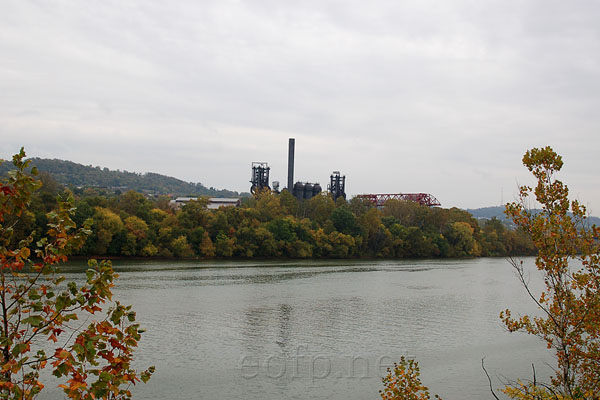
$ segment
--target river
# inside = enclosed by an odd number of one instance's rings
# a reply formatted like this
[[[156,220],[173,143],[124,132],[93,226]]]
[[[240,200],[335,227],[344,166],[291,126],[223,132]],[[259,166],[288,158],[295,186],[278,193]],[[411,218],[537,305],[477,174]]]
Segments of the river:
[[[507,306],[517,312],[535,311],[506,259],[483,258],[470,260],[352,261],[238,261],[230,262],[158,261],[117,261],[113,264],[120,275],[115,290],[116,298],[135,307],[140,322],[146,330],[136,357],[140,366],[156,365],[156,372],[148,384],[134,388],[135,398],[145,399],[377,399],[386,367],[404,356],[419,360],[423,382],[446,400],[492,398],[481,364],[482,357],[497,389],[505,379],[531,378],[531,364],[535,362],[538,378],[547,376],[552,358],[541,341],[523,334],[509,334],[497,316]],[[75,263],[66,266],[68,279],[83,280],[83,265]],[[63,398],[50,382],[45,398]],[[533,259],[525,259],[526,264],[533,265]],[[532,284],[540,284],[534,274]]]

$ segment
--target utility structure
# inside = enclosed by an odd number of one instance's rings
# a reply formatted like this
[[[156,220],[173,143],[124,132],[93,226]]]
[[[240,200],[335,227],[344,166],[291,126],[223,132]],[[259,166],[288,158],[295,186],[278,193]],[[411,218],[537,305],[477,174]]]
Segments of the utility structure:
[[[323,191],[319,183],[301,182],[296,182],[291,193],[300,201],[303,200],[307,200],[318,195]]]
[[[293,183],[294,175],[294,168],[295,146],[295,138],[289,138],[288,155],[288,170],[287,189],[291,192],[293,188],[294,182]]]
[[[289,138],[288,151],[288,165],[287,186],[285,189],[300,201],[310,199],[320,194],[322,189],[319,183],[303,182],[299,181],[294,183],[295,145],[295,138]],[[432,195],[424,193],[398,193],[396,194],[364,194],[355,196],[358,198],[364,199],[372,203],[378,207],[383,207],[384,203],[389,200],[396,200],[411,201],[429,207],[441,206],[440,202]],[[256,195],[263,190],[271,190],[269,183],[269,176],[270,168],[266,162],[252,162],[251,193]],[[341,197],[346,199],[345,186],[345,176],[342,176],[339,171],[333,171],[330,177],[330,182],[327,189],[335,201]],[[278,194],[279,193],[279,181],[273,181],[273,191]]]
[[[345,176],[341,176],[339,171],[334,171],[330,177],[330,183],[328,189],[332,196],[334,201],[341,197],[346,198],[345,187]]]
[[[256,194],[265,189],[270,190],[269,183],[269,176],[270,168],[266,162],[252,162],[252,174],[250,183],[252,184],[251,189],[251,193],[256,195]]]
[[[288,167],[287,186],[285,189],[300,201],[304,200],[308,200],[322,193],[322,188],[319,183],[303,182],[299,181],[294,183],[295,145],[295,138],[289,138],[288,157]],[[271,190],[269,183],[269,176],[270,168],[266,162],[252,162],[251,193],[255,195],[263,190]],[[341,176],[339,171],[334,171],[331,177],[331,182],[328,188],[335,200],[340,197],[346,198],[345,189],[345,176]],[[279,193],[279,181],[273,181],[273,192]]]
[[[322,189],[319,183],[301,182],[299,181],[294,184],[294,174],[295,152],[295,138],[289,138],[288,153],[288,167],[287,190],[300,201],[309,199],[321,193]]]
[[[369,201],[378,207],[383,207],[386,201],[391,200],[397,200],[410,201],[415,202],[421,205],[432,207],[437,206],[441,206],[440,202],[433,196],[429,194],[423,193],[400,193],[398,194],[367,194],[357,195],[358,198],[361,198]]]

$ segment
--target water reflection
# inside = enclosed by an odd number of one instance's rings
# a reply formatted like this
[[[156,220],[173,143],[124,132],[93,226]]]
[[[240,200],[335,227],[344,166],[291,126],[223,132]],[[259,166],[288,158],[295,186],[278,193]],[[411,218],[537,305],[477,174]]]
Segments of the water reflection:
[[[290,321],[292,314],[292,307],[288,304],[281,304],[279,308],[279,336],[276,341],[284,353],[286,353],[289,343],[291,332],[290,333],[291,325]]]
[[[487,381],[480,368],[481,357],[485,356],[491,372],[495,371],[513,376],[528,376],[531,362],[545,359],[545,354],[536,341],[506,333],[498,320],[499,311],[509,306],[526,313],[527,300],[505,261],[500,259],[475,260],[382,262],[356,261],[237,262],[114,262],[120,274],[116,289],[118,298],[134,305],[141,323],[147,329],[138,357],[141,365],[156,364],[158,371],[148,385],[134,388],[140,399],[176,398],[181,399],[218,398],[274,399],[289,398],[324,399],[376,398],[385,369],[380,366],[397,360],[403,355],[415,355],[421,363],[423,378],[433,390],[448,398],[478,399],[488,395]],[[86,266],[68,265],[69,276],[80,279]],[[56,393],[48,398],[63,398]]]

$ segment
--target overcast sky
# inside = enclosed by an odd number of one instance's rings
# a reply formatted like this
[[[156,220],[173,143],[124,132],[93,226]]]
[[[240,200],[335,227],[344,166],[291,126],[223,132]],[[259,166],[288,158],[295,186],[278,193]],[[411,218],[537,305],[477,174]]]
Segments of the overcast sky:
[[[44,1],[0,0],[0,157],[9,157],[24,145],[29,156],[66,159],[84,164],[138,172],[155,172],[219,188],[248,192],[251,162],[268,161],[272,179],[286,183],[288,137],[296,138],[296,180],[320,182],[325,188],[332,170],[340,170],[347,178],[348,194],[430,192],[446,207],[476,208],[513,200],[519,184],[533,183],[520,158],[529,147],[550,145],[563,156],[566,166],[559,177],[569,185],[572,195],[590,206],[592,213],[600,216],[600,129],[600,2],[592,0],[406,1],[295,1],[273,0],[237,1]]]

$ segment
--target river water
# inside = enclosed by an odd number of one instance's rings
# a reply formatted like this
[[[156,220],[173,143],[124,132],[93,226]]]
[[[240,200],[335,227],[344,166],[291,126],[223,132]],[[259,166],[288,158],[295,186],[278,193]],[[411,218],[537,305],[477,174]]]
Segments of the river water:
[[[535,362],[538,379],[548,375],[552,358],[541,341],[526,335],[507,333],[497,315],[508,306],[514,311],[529,312],[535,311],[506,259],[483,258],[471,260],[358,261],[220,262],[162,261],[118,261],[113,264],[120,275],[115,292],[122,302],[134,305],[139,321],[146,330],[136,357],[140,366],[156,365],[156,373],[148,384],[134,388],[135,398],[147,399],[377,399],[386,367],[404,356],[419,360],[424,383],[445,399],[492,399],[487,379],[481,367],[482,357],[497,389],[506,380],[531,377],[531,364]],[[83,279],[83,267],[74,263],[66,267],[68,279]],[[50,382],[45,398],[63,398]],[[525,264],[532,265],[533,259],[526,259]],[[534,274],[533,285],[540,284]]]

